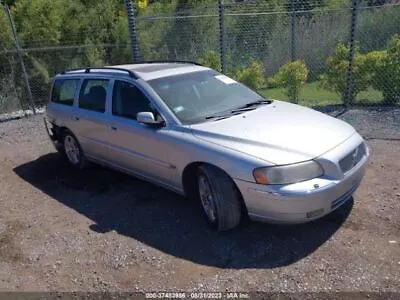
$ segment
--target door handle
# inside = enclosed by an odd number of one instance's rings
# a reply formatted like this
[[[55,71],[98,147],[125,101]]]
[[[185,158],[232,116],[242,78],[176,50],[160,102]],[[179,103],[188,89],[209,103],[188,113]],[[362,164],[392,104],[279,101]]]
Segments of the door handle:
[[[79,117],[75,116],[73,116],[72,119],[76,121],[79,121],[81,119]]]
[[[113,126],[111,126],[111,130],[116,131],[117,131],[117,127]]]

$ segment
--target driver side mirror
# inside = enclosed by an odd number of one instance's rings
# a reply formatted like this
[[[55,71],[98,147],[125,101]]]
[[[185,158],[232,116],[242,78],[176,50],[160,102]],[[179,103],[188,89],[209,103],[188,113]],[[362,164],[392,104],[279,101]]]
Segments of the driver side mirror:
[[[136,118],[139,123],[142,123],[148,125],[156,125],[160,126],[164,124],[164,122],[162,121],[157,121],[155,118],[153,113],[151,112],[141,112],[137,113],[137,118]]]

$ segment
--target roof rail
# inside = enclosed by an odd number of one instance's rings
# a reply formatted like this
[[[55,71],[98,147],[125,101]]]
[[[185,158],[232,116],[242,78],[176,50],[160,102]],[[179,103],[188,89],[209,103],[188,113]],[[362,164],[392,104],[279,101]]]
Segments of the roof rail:
[[[84,73],[90,73],[92,69],[93,70],[111,70],[120,71],[128,73],[129,76],[135,79],[136,79],[140,78],[132,71],[127,69],[115,67],[91,67],[89,68],[85,68],[71,69],[61,72],[61,74],[65,74],[69,72],[78,71],[84,71]]]
[[[79,68],[66,70],[61,72],[61,74],[65,74],[70,72],[79,71],[84,71],[84,73],[90,73],[92,69],[93,70],[111,70],[120,71],[128,73],[129,76],[135,79],[139,79],[139,77],[134,71],[127,69],[115,67],[90,67],[86,68]],[[150,61],[140,61],[133,64],[141,64],[162,63],[178,63],[191,64],[199,66],[204,66],[201,64],[196,62],[183,60],[154,60]]]
[[[201,64],[193,61],[181,60],[152,60],[150,61],[140,61],[135,63],[135,64],[139,64],[150,63],[148,64],[155,63],[183,63],[196,65],[200,66],[204,66]]]

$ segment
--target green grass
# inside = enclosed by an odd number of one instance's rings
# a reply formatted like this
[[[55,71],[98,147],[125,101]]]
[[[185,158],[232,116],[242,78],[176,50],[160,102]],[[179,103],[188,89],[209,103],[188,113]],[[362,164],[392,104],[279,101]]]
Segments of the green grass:
[[[370,87],[365,91],[363,91],[358,94],[356,98],[356,103],[359,104],[368,105],[372,105],[381,103],[383,99],[383,95],[382,92],[376,90],[371,87]]]
[[[308,83],[303,86],[300,95],[300,99],[299,104],[306,106],[318,106],[335,105],[339,105],[343,104],[340,96],[336,93],[328,91],[324,89],[319,88],[317,81],[312,83]],[[369,87],[366,91],[361,92],[357,95],[355,104],[366,105],[370,105],[379,104],[383,99],[382,93]],[[285,92],[284,88],[275,88],[271,89],[266,89],[259,91],[264,97],[269,98],[280,100],[284,100],[289,101],[289,99]]]

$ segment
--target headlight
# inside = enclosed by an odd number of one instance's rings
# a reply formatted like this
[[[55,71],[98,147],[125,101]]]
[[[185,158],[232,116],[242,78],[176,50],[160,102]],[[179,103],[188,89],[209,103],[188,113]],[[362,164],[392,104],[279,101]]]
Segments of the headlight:
[[[324,174],[323,170],[317,162],[313,161],[308,161],[300,163],[288,165],[267,167],[258,168],[253,170],[253,174],[255,181],[259,184],[287,184],[299,182],[309,180],[318,177],[322,176]]]

